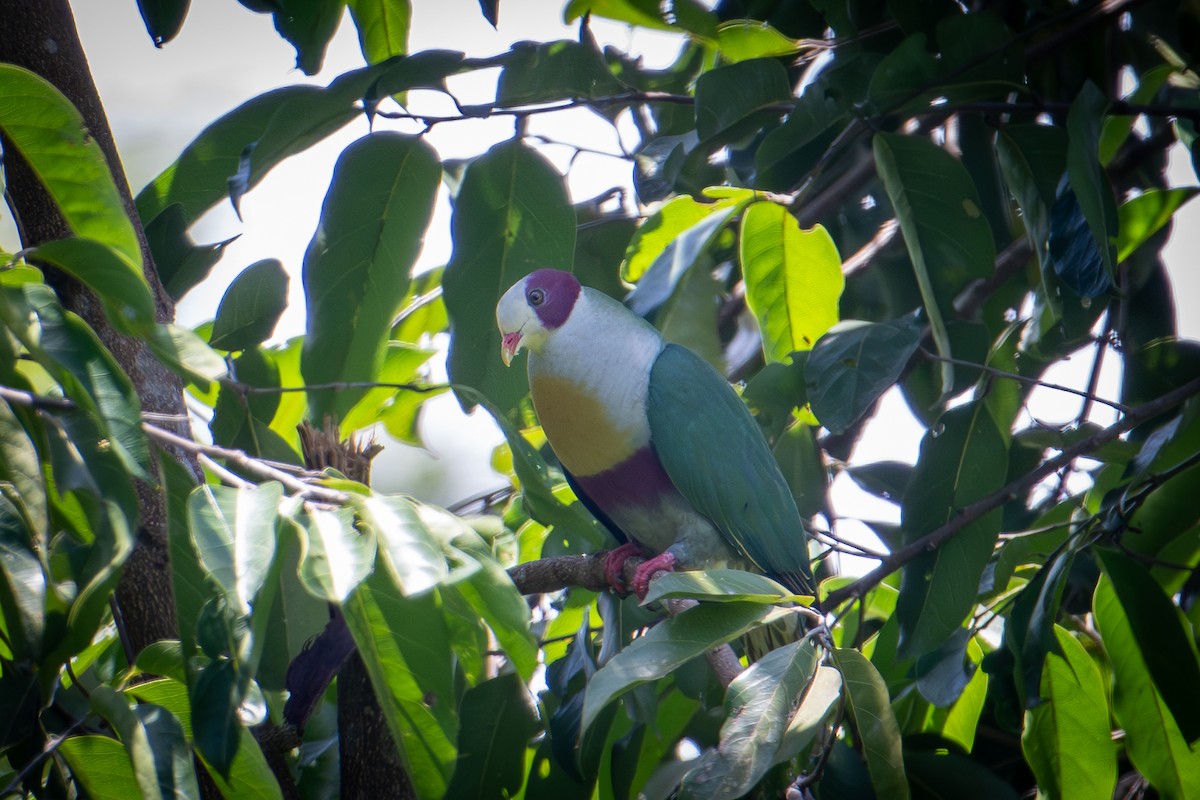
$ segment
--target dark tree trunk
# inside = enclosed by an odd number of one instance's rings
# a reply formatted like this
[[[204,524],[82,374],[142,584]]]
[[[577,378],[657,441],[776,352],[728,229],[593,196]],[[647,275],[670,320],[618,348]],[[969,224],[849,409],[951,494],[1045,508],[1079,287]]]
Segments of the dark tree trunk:
[[[79,110],[94,141],[100,146],[141,242],[145,275],[156,296],[156,311],[159,322],[173,320],[174,308],[159,281],[101,102],[80,43],[68,0],[0,0],[0,60],[29,69],[57,87]],[[166,536],[166,504],[160,487],[138,482],[137,489],[141,516],[135,549],[125,566],[116,596],[126,647],[135,654],[152,642],[177,636]],[[54,270],[46,270],[46,280],[56,291],[64,307],[79,315],[91,326],[136,386],[144,410],[175,417],[179,421],[172,427],[183,436],[188,434],[181,380],[158,362],[143,341],[122,335],[110,325],[96,297],[81,284]],[[10,146],[4,152],[4,168],[10,202],[25,248],[71,235],[57,209],[34,174]],[[200,473],[194,458],[182,453],[175,455],[199,477]]]

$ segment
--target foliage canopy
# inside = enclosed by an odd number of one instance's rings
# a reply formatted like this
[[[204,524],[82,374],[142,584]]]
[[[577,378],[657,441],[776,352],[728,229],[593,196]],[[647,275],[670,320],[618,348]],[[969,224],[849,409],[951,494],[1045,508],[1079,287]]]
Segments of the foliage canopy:
[[[325,689],[355,649],[409,795],[416,797],[630,798],[871,797],[1094,798],[1147,791],[1178,799],[1200,792],[1200,664],[1196,638],[1200,553],[1200,346],[1176,336],[1175,303],[1161,253],[1173,216],[1198,190],[1167,186],[1167,149],[1197,147],[1196,11],[1167,3],[738,2],[571,0],[576,40],[520,43],[487,59],[449,51],[408,52],[407,0],[241,1],[268,14],[311,75],[347,6],[367,64],[322,86],[288,86],[252,99],[211,123],[128,207],[87,119],[5,39],[0,63],[0,131],[11,207],[28,208],[17,164],[49,198],[63,233],[4,243],[0,292],[0,788],[33,797],[325,797],[350,795],[361,764],[345,757],[347,673]],[[547,561],[605,549],[609,536],[575,499],[535,423],[523,369],[503,369],[492,312],[500,294],[525,273],[561,267],[618,298],[738,381],[818,542],[819,614],[762,575],[715,570],[658,577],[645,607],[596,589],[594,559]],[[272,341],[292,275],[273,259],[250,265],[228,286],[213,323],[193,332],[170,323],[170,304],[205,281],[225,243],[195,244],[188,229],[206,209],[252,192],[272,168],[353,123],[371,129],[342,152],[299,275],[308,305],[303,337]],[[398,440],[419,443],[418,414],[430,397],[452,391],[464,408],[486,407],[507,438],[494,460],[512,488],[451,510],[370,490],[363,461],[320,460],[298,424],[336,418],[343,436],[378,425]],[[581,106],[623,132],[613,193],[573,199],[528,120]],[[157,537],[171,557],[159,565],[175,636],[135,649],[115,587],[137,552]],[[853,454],[884,393],[895,386],[926,430],[916,462],[858,462]],[[141,344],[182,381],[205,438],[165,424],[104,325]],[[900,525],[874,524],[883,552],[844,539],[828,488],[839,472],[899,509]],[[1044,425],[1027,413],[1029,395],[1050,369],[1074,356],[1093,365],[1073,424]],[[772,650],[723,685],[703,654],[798,613],[809,618],[810,635]],[[591,36],[593,16],[681,35],[681,50],[668,68],[654,69]],[[432,126],[511,116],[515,135],[464,163],[443,161],[423,137]],[[494,101],[435,118],[404,106],[413,89],[447,90],[450,76],[500,69]],[[453,195],[453,255],[443,269],[412,272],[440,184]],[[188,0],[140,0],[148,35],[167,44],[186,22]],[[1094,380],[1106,358],[1121,363],[1120,397],[1097,398]],[[839,551],[877,562],[862,578],[837,574]],[[428,361],[446,351],[449,384],[430,383]],[[82,284],[100,301],[89,307],[62,286]],[[662,620],[667,598],[701,602]],[[494,24],[502,4],[481,0],[481,13]],[[148,510],[147,495],[165,503],[167,523]],[[1094,421],[1101,404],[1116,415],[1106,428]]]

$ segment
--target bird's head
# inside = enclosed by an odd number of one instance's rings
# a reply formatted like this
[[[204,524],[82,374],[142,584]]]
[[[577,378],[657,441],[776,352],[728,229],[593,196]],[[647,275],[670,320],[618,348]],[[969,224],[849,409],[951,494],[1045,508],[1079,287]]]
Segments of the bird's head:
[[[551,335],[568,320],[581,292],[581,285],[571,273],[550,269],[540,269],[530,274],[509,288],[499,301],[496,311],[497,324],[502,336],[501,354],[505,364],[509,365],[522,346],[536,352],[542,348]]]

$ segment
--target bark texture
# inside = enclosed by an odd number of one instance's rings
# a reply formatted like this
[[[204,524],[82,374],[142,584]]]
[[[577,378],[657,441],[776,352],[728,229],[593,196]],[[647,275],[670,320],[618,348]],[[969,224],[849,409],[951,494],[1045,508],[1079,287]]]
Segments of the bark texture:
[[[106,117],[85,56],[67,0],[41,0],[33,5],[25,0],[0,0],[0,60],[23,67],[46,79],[63,93],[82,114],[89,133],[103,151],[126,210],[140,238],[145,274],[156,297],[156,316],[160,322],[172,321],[175,311],[159,280]],[[116,593],[126,646],[135,654],[154,641],[177,636],[166,536],[166,503],[160,487],[138,482],[137,489],[141,515],[135,548],[126,565]],[[181,380],[158,362],[143,341],[120,334],[109,323],[97,298],[87,288],[65,275],[49,268],[45,276],[65,307],[87,321],[136,386],[144,410],[176,417],[172,428],[185,436],[188,432]],[[23,246],[30,247],[71,235],[62,217],[36,176],[12,147],[4,147],[4,170],[10,206],[16,219]],[[181,452],[173,454],[199,478],[200,470],[193,457]]]

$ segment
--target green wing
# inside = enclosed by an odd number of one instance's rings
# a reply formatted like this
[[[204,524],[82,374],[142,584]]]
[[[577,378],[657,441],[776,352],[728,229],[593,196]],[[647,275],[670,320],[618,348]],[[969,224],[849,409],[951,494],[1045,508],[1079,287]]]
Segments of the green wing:
[[[811,595],[813,586],[806,535],[792,495],[754,419],[732,388],[709,364],[686,348],[668,344],[655,362],[650,376],[648,412],[652,443],[670,479],[685,498],[702,514],[712,521],[730,545],[767,574],[783,580],[794,591]]]

